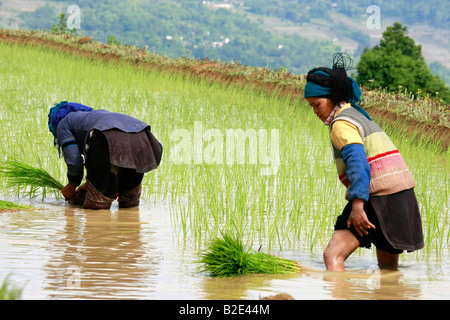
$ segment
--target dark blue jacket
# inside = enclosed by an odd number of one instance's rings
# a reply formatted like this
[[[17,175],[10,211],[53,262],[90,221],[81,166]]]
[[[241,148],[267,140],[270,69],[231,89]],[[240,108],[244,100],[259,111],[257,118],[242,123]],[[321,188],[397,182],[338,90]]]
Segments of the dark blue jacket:
[[[75,177],[82,176],[84,171],[84,162],[83,157],[86,157],[86,140],[91,130],[95,129],[102,131],[113,129],[118,129],[124,132],[133,133],[138,133],[150,126],[144,122],[124,114],[110,112],[105,110],[94,110],[89,112],[71,112],[59,122],[56,132],[57,142],[64,156],[65,161],[68,167],[68,174],[70,182],[70,176]]]

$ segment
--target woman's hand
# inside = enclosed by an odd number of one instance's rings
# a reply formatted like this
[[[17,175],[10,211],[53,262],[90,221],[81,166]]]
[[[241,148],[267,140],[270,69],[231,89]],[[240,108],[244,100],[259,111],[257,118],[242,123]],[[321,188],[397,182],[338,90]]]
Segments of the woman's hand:
[[[66,185],[61,191],[66,201],[68,201],[72,199],[74,195],[76,188],[76,187],[72,185],[70,183]]]
[[[375,227],[368,219],[366,214],[364,210],[364,200],[360,199],[353,199],[352,204],[352,211],[348,219],[347,224],[348,229],[353,224],[357,232],[361,236],[363,236],[363,232],[366,236],[368,233],[368,229],[372,228],[375,229]]]

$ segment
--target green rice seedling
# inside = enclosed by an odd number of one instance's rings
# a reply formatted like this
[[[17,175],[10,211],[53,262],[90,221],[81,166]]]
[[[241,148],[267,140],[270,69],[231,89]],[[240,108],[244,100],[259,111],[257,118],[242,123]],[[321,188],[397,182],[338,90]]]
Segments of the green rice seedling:
[[[31,208],[31,207],[23,205],[20,205],[12,202],[0,200],[0,212],[4,210],[4,211],[11,210],[26,210]]]
[[[1,167],[0,174],[12,190],[18,193],[20,192],[32,198],[41,195],[45,198],[47,189],[56,190],[60,191],[64,186],[57,180],[51,176],[48,172],[41,168],[34,167],[16,160],[7,160],[1,162]]]
[[[2,159],[19,159],[23,162],[42,165],[53,176],[61,180],[65,178],[66,167],[52,143],[53,138],[47,127],[47,115],[49,107],[61,100],[80,102],[94,108],[130,114],[152,125],[152,131],[164,146],[163,160],[159,168],[144,177],[142,198],[168,201],[171,205],[171,220],[182,241],[193,241],[198,248],[203,247],[222,230],[233,230],[238,234],[245,234],[249,241],[257,241],[270,251],[274,248],[293,250],[322,251],[333,232],[334,222],[345,204],[345,189],[338,180],[333,162],[328,129],[321,123],[301,96],[302,84],[298,84],[299,98],[295,101],[245,86],[214,82],[180,74],[140,68],[133,64],[118,62],[105,63],[92,57],[84,58],[41,47],[17,45],[0,42],[0,136]],[[390,125],[381,124],[403,155],[417,182],[416,192],[421,209],[427,249],[420,252],[441,252],[448,248],[450,157],[450,150],[443,154],[440,140],[436,140],[434,147],[428,140],[420,144],[415,133],[398,129],[408,125],[404,117],[398,117],[397,122]],[[227,133],[229,129],[255,130],[266,129],[268,138],[272,128],[279,131],[280,166],[275,175],[261,175],[262,169],[267,167],[260,161],[253,165],[249,160],[250,138],[242,149],[246,152],[245,164],[227,164]],[[195,129],[198,122],[203,126],[199,153],[193,147],[190,161],[174,162],[177,146],[193,146],[196,138]],[[223,135],[222,163],[207,162],[208,148],[215,145],[215,138],[206,135],[207,130],[215,130]],[[365,95],[367,109],[383,107],[389,109],[404,101],[393,102],[393,98],[373,93]],[[172,134],[183,129],[192,142],[181,143]],[[10,191],[10,186],[0,176],[0,195]],[[174,61],[161,59],[166,66]],[[195,155],[203,156],[197,162]]]
[[[208,248],[201,256],[200,262],[202,265],[199,269],[213,277],[233,277],[252,274],[287,274],[300,272],[301,269],[297,262],[268,254],[259,252],[250,252],[250,249],[245,249],[242,243],[239,239],[228,234],[224,234],[223,239],[217,238],[213,239]]]
[[[3,282],[1,286],[0,287],[0,300],[19,300],[21,297],[23,289],[15,286],[11,286],[11,284],[8,276]]]

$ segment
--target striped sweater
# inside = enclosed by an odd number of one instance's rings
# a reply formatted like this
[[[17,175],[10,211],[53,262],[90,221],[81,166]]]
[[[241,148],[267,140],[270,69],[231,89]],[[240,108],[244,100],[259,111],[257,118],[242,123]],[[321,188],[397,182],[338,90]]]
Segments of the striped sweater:
[[[342,151],[344,147],[357,144],[363,145],[364,149],[370,169],[370,173],[369,196],[378,196],[392,194],[415,187],[415,182],[400,153],[385,132],[373,121],[369,119],[348,104],[339,109],[330,126],[330,133],[333,146],[335,161],[339,178],[342,183],[349,189],[351,184],[348,178],[348,174]]]

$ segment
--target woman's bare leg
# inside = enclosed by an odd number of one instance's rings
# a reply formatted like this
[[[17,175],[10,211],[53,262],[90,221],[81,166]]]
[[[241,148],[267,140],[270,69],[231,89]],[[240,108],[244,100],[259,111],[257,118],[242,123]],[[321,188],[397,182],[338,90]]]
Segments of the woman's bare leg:
[[[399,254],[391,254],[386,252],[379,249],[376,250],[377,254],[378,264],[381,270],[382,269],[386,269],[397,270],[398,268]]]
[[[355,236],[348,230],[344,229],[340,230],[336,230],[333,235],[323,254],[325,265],[328,271],[345,271],[345,262],[348,257],[359,247],[359,242]]]

